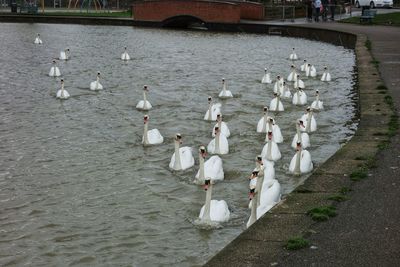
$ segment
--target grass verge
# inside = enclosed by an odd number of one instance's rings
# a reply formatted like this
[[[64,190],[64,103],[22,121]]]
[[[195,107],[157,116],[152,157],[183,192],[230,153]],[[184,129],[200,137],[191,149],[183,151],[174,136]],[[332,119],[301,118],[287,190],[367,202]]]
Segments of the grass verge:
[[[333,217],[337,215],[336,212],[336,208],[332,206],[322,206],[320,207],[314,208],[308,211],[307,214],[315,221],[325,221],[329,219],[329,217]]]
[[[395,12],[397,13],[378,14],[373,18],[371,24],[364,24],[367,26],[372,24],[375,25],[385,25],[396,26],[400,26],[400,12]],[[339,21],[343,23],[360,24],[360,18],[361,17],[357,16],[356,17],[352,17],[342,20]]]
[[[296,250],[310,246],[309,245],[309,241],[305,239],[302,237],[295,237],[290,239],[289,239],[285,245],[286,249],[291,250]]]

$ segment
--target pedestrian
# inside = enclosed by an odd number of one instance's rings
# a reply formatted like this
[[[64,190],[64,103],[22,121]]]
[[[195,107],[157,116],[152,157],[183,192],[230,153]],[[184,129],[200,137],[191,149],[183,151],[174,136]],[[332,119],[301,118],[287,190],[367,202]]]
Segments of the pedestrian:
[[[315,22],[319,22],[319,18],[321,6],[321,0],[314,0],[313,2],[315,13],[315,19],[314,17]]]
[[[321,6],[320,10],[322,19],[323,21],[327,21],[328,11],[329,0],[321,0]]]
[[[337,1],[335,0],[329,0],[329,4],[331,16],[330,18],[333,22],[334,21],[335,11],[337,3]]]
[[[307,16],[307,20],[310,22],[312,22],[313,5],[313,1],[311,0],[307,0],[306,3]]]

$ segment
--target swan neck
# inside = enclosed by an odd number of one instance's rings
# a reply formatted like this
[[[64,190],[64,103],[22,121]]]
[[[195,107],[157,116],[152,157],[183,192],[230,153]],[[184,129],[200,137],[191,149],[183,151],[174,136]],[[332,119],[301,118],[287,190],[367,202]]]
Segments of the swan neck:
[[[206,199],[204,209],[203,217],[202,219],[207,221],[211,221],[210,212],[211,208],[211,204],[212,190],[213,186],[211,182],[211,180],[208,188],[206,192]]]
[[[220,152],[220,132],[218,131],[215,137],[215,154],[219,154]]]
[[[278,111],[279,111],[279,105],[280,99],[278,95],[276,98],[277,102],[276,100],[276,106],[275,110]]]
[[[272,131],[273,129],[272,122],[270,121],[268,121],[268,131]]]
[[[256,191],[255,193],[255,198],[253,198],[251,208],[251,213],[248,225],[249,228],[257,219],[257,210],[258,204],[256,198],[258,198],[258,194],[259,195]]]
[[[267,113],[264,113],[263,121],[263,125],[262,132],[266,132],[267,118]]]
[[[296,124],[296,128],[297,138],[298,136],[297,141],[301,143],[302,143],[301,132],[300,133],[300,128],[298,124]]]
[[[210,101],[209,106],[208,120],[212,120],[212,104]]]
[[[309,112],[307,117],[307,121],[306,132],[310,132],[311,126],[311,122],[312,114],[313,113]]]
[[[199,179],[200,181],[204,181],[205,179],[204,172],[205,174],[204,165],[204,159],[202,155],[203,154],[199,154],[200,167],[199,172],[200,170],[199,175]]]
[[[300,165],[301,153],[301,149],[299,149],[296,153],[296,159],[294,173],[295,175],[299,175],[301,174]]]
[[[145,109],[147,106],[147,97],[146,92],[147,91],[143,90],[143,97],[144,101],[143,108]]]
[[[267,145],[267,158],[268,160],[272,160],[272,140],[268,140]]]
[[[148,135],[148,125],[147,121],[144,125],[144,131],[143,138],[144,138],[143,140],[145,145],[149,144]]]
[[[183,168],[181,166],[180,149],[180,145],[178,141],[175,141],[175,155],[174,168],[175,170],[179,170]]]
[[[262,190],[264,177],[263,175],[259,175],[257,179],[256,187],[256,191],[257,193],[256,198],[257,206],[260,206],[260,202]]]

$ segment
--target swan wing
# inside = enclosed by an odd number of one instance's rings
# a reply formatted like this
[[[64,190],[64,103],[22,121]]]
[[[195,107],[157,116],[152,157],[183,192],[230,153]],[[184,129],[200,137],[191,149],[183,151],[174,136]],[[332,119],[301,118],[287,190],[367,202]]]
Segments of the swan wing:
[[[277,143],[282,143],[283,141],[283,137],[279,126],[275,124],[272,128],[274,141]]]
[[[179,149],[181,160],[182,166],[182,170],[188,169],[194,165],[194,159],[192,153],[192,148],[190,147],[182,147]]]
[[[295,169],[296,161],[296,156],[297,154],[295,153],[290,162],[289,168],[289,172],[294,173]]]
[[[220,222],[224,222],[228,221],[230,217],[230,212],[227,203],[223,200],[211,200],[210,212],[210,216],[212,221]]]
[[[312,171],[313,169],[313,164],[312,162],[310,153],[306,150],[303,150],[301,155],[301,159],[300,166],[301,173],[307,173]]]
[[[224,173],[223,168],[222,161],[220,157],[216,155],[214,155],[207,160],[204,165],[205,175],[205,177],[209,177],[214,181],[222,181],[224,178]]]
[[[215,139],[216,138],[212,139],[209,143],[207,147],[207,150],[208,152],[213,154],[215,151]]]
[[[159,131],[158,129],[152,129],[147,132],[148,136],[149,143],[152,144],[159,144],[163,143],[163,137]]]
[[[266,131],[266,126],[264,130],[265,119],[264,121],[264,116],[258,121],[257,128],[257,132],[260,133],[265,133]]]

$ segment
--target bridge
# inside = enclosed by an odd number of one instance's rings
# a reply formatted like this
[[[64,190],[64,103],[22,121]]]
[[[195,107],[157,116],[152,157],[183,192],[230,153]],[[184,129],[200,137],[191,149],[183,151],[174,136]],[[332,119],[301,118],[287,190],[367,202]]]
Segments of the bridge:
[[[159,23],[163,27],[181,27],[186,28],[192,25],[200,25],[206,28],[208,23],[220,23],[235,24],[240,23],[240,19],[261,20],[264,18],[264,7],[261,3],[247,2],[223,1],[197,0],[152,0],[148,1],[135,2],[132,7],[133,20],[137,21]]]

